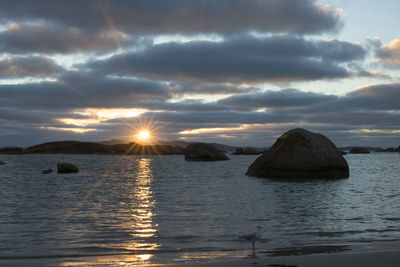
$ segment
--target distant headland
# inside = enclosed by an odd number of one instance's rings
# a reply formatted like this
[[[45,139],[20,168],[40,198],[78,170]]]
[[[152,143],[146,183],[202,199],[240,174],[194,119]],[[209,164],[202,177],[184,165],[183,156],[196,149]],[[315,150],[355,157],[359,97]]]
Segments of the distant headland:
[[[62,141],[48,142],[24,148],[22,147],[0,147],[0,154],[93,154],[116,155],[184,155],[187,147],[192,142],[176,141],[166,141],[153,144],[142,144],[138,142],[130,142],[119,140],[110,140],[108,141],[94,142],[72,141]],[[251,155],[262,154],[268,147],[261,148],[244,146],[245,147],[232,146],[216,143],[208,143],[214,146],[220,151],[229,152],[233,155]],[[351,153],[352,150],[357,149],[367,150],[371,152],[400,152],[400,146],[396,147],[383,148],[377,147],[349,146],[347,147],[339,147],[338,149],[344,153],[344,154]]]
[[[155,144],[144,144],[133,142],[118,143],[115,139],[111,141],[97,142],[65,141],[48,142],[24,148],[20,147],[6,147],[0,148],[0,154],[88,154],[121,155],[184,155],[186,148],[190,143],[179,141],[160,142]],[[238,149],[237,147],[228,146],[220,144],[212,143],[218,150],[225,151],[234,151]]]

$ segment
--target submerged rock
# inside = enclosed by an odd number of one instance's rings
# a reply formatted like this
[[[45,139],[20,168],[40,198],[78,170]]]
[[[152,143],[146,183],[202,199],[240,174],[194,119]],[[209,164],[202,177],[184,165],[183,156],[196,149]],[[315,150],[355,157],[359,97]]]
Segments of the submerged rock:
[[[0,160],[0,165],[4,165],[5,163],[1,161]]]
[[[268,178],[347,178],[349,175],[349,169],[348,164],[334,144],[328,138],[323,135],[314,133],[303,129],[298,128],[289,131],[280,136],[271,148],[265,151],[248,169],[246,175]]]
[[[361,148],[361,147],[359,148],[354,148],[350,150],[350,154],[369,154],[370,152],[370,150],[366,148]]]
[[[58,163],[57,166],[57,172],[60,173],[77,173],[79,172],[78,167],[70,163]]]
[[[185,152],[185,160],[190,161],[212,161],[229,160],[229,157],[226,156],[225,153],[219,150],[214,146],[210,144],[202,143],[195,143],[193,144],[189,144],[186,149]]]

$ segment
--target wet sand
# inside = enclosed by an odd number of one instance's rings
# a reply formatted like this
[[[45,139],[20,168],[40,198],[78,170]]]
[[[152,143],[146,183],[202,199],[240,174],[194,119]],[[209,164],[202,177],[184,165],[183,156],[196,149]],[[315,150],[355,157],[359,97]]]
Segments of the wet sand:
[[[56,258],[41,258],[1,259],[0,266],[18,267],[23,266],[39,267],[46,266],[130,266],[165,267],[253,267],[257,266],[270,267],[365,267],[400,267],[400,250],[397,248],[392,250],[386,250],[355,252],[350,250],[332,253],[323,253],[279,256],[267,255],[260,253],[257,258],[250,257],[241,259],[211,262],[185,263],[150,264],[145,260],[140,264],[137,260],[137,255],[114,255],[90,257],[70,257],[62,259]]]
[[[294,256],[263,257],[255,258],[249,258],[240,260],[205,263],[190,263],[176,264],[154,265],[150,265],[153,267],[225,267],[260,266],[283,267],[345,267],[354,267],[358,266],[367,267],[400,267],[400,250],[394,250],[392,251],[353,252],[348,252],[325,254],[298,255]]]

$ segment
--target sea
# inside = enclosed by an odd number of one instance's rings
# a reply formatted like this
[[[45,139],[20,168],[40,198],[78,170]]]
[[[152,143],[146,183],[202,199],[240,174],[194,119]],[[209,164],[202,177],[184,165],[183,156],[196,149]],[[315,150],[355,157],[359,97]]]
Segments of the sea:
[[[258,156],[230,155],[231,160],[215,162],[195,162],[185,161],[182,155],[164,156],[70,155],[0,155],[0,160],[7,164],[0,166],[0,266],[82,266],[99,265],[104,266],[218,261],[245,258],[251,254],[251,243],[237,236],[255,231],[257,226],[263,226],[263,237],[256,245],[257,257],[267,257],[308,253],[330,253],[349,250],[376,250],[400,247],[400,153],[373,153],[369,154],[350,154],[345,156],[350,168],[350,178],[334,180],[277,180],[245,176],[247,168]],[[79,167],[80,172],[75,174],[57,174],[56,165],[60,162],[73,163]],[[51,168],[56,172],[42,175],[42,170]]]

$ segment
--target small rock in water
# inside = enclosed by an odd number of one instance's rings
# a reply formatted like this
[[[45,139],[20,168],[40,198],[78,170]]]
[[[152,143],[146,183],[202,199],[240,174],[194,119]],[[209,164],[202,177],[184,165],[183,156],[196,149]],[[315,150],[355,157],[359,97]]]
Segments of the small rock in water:
[[[57,166],[57,172],[60,173],[77,173],[79,172],[78,167],[70,163],[58,163]]]
[[[54,171],[50,168],[51,169],[44,170],[43,169],[42,174],[48,174]]]
[[[0,160],[0,165],[4,165],[5,163],[1,161]]]

